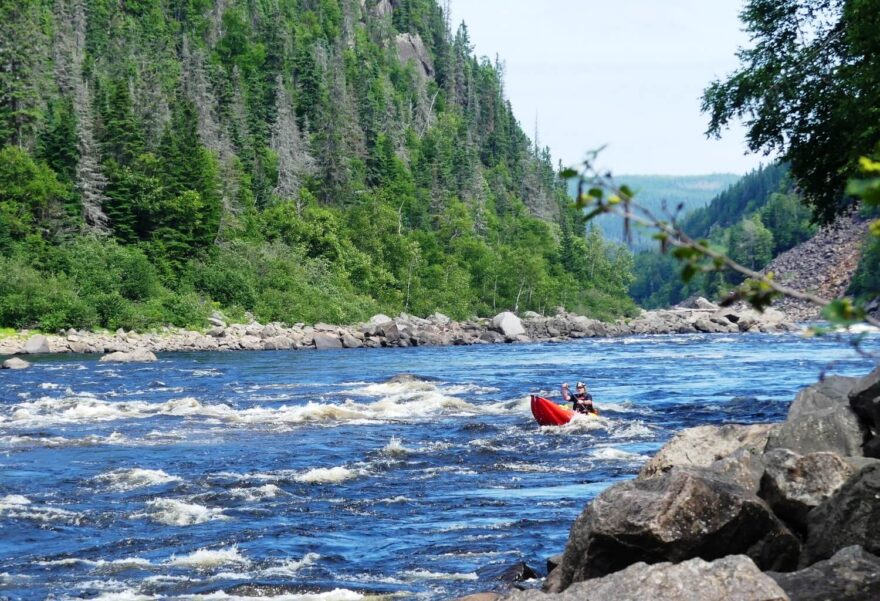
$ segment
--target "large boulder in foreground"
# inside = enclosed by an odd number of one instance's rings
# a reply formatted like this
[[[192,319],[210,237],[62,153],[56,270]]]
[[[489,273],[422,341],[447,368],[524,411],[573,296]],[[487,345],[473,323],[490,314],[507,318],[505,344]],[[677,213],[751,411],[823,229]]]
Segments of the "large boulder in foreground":
[[[805,566],[833,556],[837,551],[852,545],[860,545],[874,555],[880,554],[880,464],[872,464],[862,469],[856,474],[838,491],[809,513],[807,520],[808,533],[801,564]]]
[[[772,426],[768,424],[752,425],[734,425],[730,424],[720,426],[701,426],[684,430],[675,436],[643,466],[639,477],[651,477],[670,470],[673,466],[687,466],[708,467],[714,462],[743,449],[755,454],[763,453]]]
[[[872,436],[866,443],[863,448],[864,455],[869,457],[880,458],[880,366],[859,380],[850,392],[849,398],[850,406],[856,414],[872,431]]]
[[[509,339],[514,339],[518,336],[525,335],[526,331],[520,319],[513,313],[508,311],[498,314],[491,321],[492,329],[502,334]]]
[[[790,601],[785,591],[770,577],[762,573],[749,557],[742,555],[732,555],[709,562],[696,558],[676,564],[666,562],[651,565],[636,563],[621,571],[593,580],[574,584],[562,594],[548,595],[533,590],[517,592],[505,597],[506,601],[715,601],[727,600],[748,601]]]
[[[764,457],[765,472],[761,482],[760,496],[764,499],[777,515],[799,532],[806,532],[807,514],[839,490],[856,470],[840,456],[828,452],[813,453],[803,456],[786,449],[777,449],[768,453]]]
[[[122,352],[122,351],[110,353],[105,355],[100,358],[100,362],[130,363],[145,362],[153,362],[157,361],[157,357],[153,352],[143,349],[137,349],[130,352]]]
[[[617,484],[600,494],[581,514],[572,527],[562,562],[544,584],[549,592],[559,592],[576,582],[607,575],[640,561],[653,564],[667,561],[678,562],[697,557],[709,560],[735,554],[747,554],[762,569],[790,570],[797,565],[799,542],[763,501],[748,491],[719,477],[708,470],[692,468],[675,468],[669,472],[650,479],[638,479]]]
[[[317,350],[336,349],[340,349],[344,347],[338,335],[322,333],[315,333],[313,336],[313,341],[314,345]]]
[[[829,559],[818,562],[802,570],[786,573],[767,572],[767,576],[773,578],[788,595],[791,601],[875,601],[880,599],[880,557],[869,553],[859,546],[851,546],[843,549]]]

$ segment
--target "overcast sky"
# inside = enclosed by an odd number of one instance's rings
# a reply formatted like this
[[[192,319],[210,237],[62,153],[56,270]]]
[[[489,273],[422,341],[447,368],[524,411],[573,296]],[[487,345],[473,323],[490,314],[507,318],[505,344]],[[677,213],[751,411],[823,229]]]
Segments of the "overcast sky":
[[[620,174],[670,174],[743,173],[769,159],[760,155],[747,155],[742,126],[727,131],[720,141],[706,138],[707,116],[699,111],[702,90],[715,78],[723,77],[737,68],[736,49],[749,41],[737,17],[743,1],[737,0],[451,0],[453,31],[462,20],[467,23],[476,54],[495,58],[497,52],[506,67],[506,92],[524,129],[532,137],[537,114],[541,144],[550,146],[554,157],[569,165],[581,161],[586,151],[608,144],[600,159],[602,166]]]

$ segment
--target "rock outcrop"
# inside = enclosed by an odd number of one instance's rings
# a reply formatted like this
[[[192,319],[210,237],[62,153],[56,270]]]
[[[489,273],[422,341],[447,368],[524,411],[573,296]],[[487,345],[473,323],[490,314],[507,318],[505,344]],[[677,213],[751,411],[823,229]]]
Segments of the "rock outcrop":
[[[138,349],[130,352],[119,351],[110,353],[101,357],[100,362],[125,363],[148,362],[153,362],[157,361],[157,357],[153,352],[142,349]]]
[[[864,455],[868,457],[880,458],[880,366],[869,374],[859,380],[853,387],[849,394],[849,402],[853,411],[863,422],[869,430],[869,435],[863,447]]]
[[[773,578],[786,593],[792,601],[875,601],[880,598],[880,557],[867,552],[861,546],[851,546],[843,549],[829,559],[818,562],[802,570],[786,573],[767,572],[767,575]]]

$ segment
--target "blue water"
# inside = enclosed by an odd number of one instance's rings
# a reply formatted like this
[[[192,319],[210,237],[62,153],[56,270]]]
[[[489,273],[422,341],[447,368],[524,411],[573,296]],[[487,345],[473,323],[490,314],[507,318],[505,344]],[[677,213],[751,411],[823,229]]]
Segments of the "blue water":
[[[840,340],[807,340],[794,335],[692,335],[587,340],[558,344],[293,352],[167,354],[151,365],[101,365],[95,358],[64,356],[40,358],[31,370],[0,372],[0,595],[15,599],[72,598],[135,599],[167,598],[228,599],[264,594],[276,599],[352,599],[375,595],[438,600],[492,588],[488,573],[521,560],[540,570],[547,556],[562,551],[572,522],[591,498],[616,481],[633,477],[647,457],[681,428],[703,424],[781,421],[795,392],[828,367],[831,374],[863,374],[871,365]],[[562,428],[539,428],[529,413],[528,392],[556,395],[560,381],[587,380],[604,419],[580,419]],[[391,385],[383,381],[400,373],[416,373],[432,380]],[[867,340],[866,347],[880,351],[880,337]]]

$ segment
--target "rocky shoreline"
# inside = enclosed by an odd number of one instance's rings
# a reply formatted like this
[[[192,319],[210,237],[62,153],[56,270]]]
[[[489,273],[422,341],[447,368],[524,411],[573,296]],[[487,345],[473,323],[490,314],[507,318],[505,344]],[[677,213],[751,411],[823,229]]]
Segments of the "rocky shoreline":
[[[480,593],[463,598],[470,601],[657,600],[663,601],[736,599],[742,601],[869,601],[880,599],[880,366],[863,378],[830,377],[801,391],[790,406],[786,420],[778,424],[703,426],[680,432],[643,466],[638,478],[611,486],[593,500],[573,524],[564,553],[550,559],[542,590]]]
[[[23,332],[0,340],[0,355],[20,355],[50,353],[106,354],[109,361],[147,361],[156,359],[153,353],[187,351],[277,350],[469,345],[526,342],[559,342],[578,338],[657,334],[760,332],[783,332],[798,329],[781,313],[772,309],[761,314],[749,309],[724,309],[704,299],[697,299],[692,307],[643,312],[634,319],[608,323],[561,311],[550,317],[528,312],[521,317],[505,311],[492,318],[456,322],[439,313],[423,318],[402,314],[394,318],[383,315],[375,315],[368,322],[351,326],[270,323],[228,324],[222,314],[216,313],[210,318],[212,328],[205,332],[168,328],[156,333],[140,333],[121,330],[111,333],[70,330],[53,335],[46,335]]]

